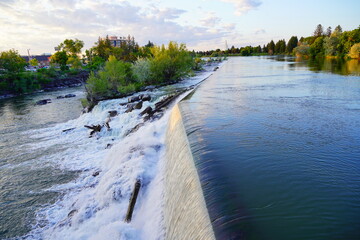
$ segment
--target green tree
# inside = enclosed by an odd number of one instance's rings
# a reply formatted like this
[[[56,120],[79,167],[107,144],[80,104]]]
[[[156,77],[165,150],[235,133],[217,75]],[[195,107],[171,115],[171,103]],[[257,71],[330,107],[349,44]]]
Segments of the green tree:
[[[82,64],[81,61],[78,56],[74,55],[76,56],[70,56],[67,61],[66,63],[70,65],[72,65],[70,66],[74,69],[80,69],[82,68]]]
[[[298,46],[299,47],[294,48],[294,51],[297,57],[308,57],[310,54],[310,47],[305,41],[305,43]]]
[[[332,35],[336,36],[334,37],[339,37],[342,33],[343,31],[341,26],[340,25],[336,26],[336,27],[333,32]]]
[[[59,47],[58,45],[59,51],[65,51],[68,56],[75,56],[81,53],[81,49],[83,48],[84,44],[84,42],[78,39],[73,40],[71,39],[65,39],[63,43],[60,43]]]
[[[359,59],[360,61],[360,43],[358,43],[354,44],[351,48],[349,53],[349,57],[355,59]]]
[[[281,53],[285,53],[286,48],[286,44],[285,40],[280,40],[275,44],[274,53],[280,54]]]
[[[275,44],[273,40],[271,40],[270,43],[269,42],[267,46],[269,55],[273,55],[274,53],[275,48]]]
[[[292,36],[289,40],[286,47],[286,52],[288,53],[292,53],[294,48],[297,47],[298,43],[298,39],[297,36]]]
[[[332,30],[331,26],[329,26],[326,31],[325,35],[328,37],[330,37],[331,36]]]
[[[27,64],[25,60],[25,59],[22,58],[16,50],[12,49],[10,50],[1,52],[0,55],[0,69],[3,69],[10,73],[18,73],[24,71],[24,68]]]
[[[131,66],[132,64],[117,60],[115,56],[110,56],[108,61],[106,62],[103,70],[98,71],[98,73],[91,73],[88,79],[86,86],[89,101],[93,101],[95,99],[100,99],[104,97],[113,97],[118,95],[123,92],[124,88],[129,87],[132,87],[128,89],[135,89],[132,84],[133,82]]]
[[[96,44],[91,50],[91,52],[94,54],[92,55],[98,56],[105,60],[107,60],[111,54],[112,48],[111,43],[107,35],[105,39],[103,39],[99,37],[98,42],[94,43]]]
[[[150,61],[150,66],[152,83],[162,83],[170,81],[179,80],[190,72],[193,65],[193,61],[191,55],[186,49],[186,44],[178,44],[175,42],[170,42],[166,48],[163,44],[160,48],[156,46],[151,49],[153,57]]]
[[[312,45],[311,43],[310,50],[310,55],[313,57],[317,56],[319,57],[324,56],[324,49],[323,47],[324,37],[318,37]]]
[[[321,36],[324,35],[323,26],[320,24],[318,24],[314,32],[313,36],[316,37],[316,38]]]
[[[338,53],[337,48],[337,44],[338,46],[339,41],[338,37],[332,36],[328,37],[325,37],[324,40],[323,44],[324,52],[325,56],[336,56]]]
[[[65,51],[57,51],[56,53],[51,56],[51,62],[54,63],[58,64],[60,65],[60,69],[64,71],[65,70],[67,69],[67,65],[66,65],[68,60],[68,56]]]
[[[38,66],[39,63],[37,59],[35,58],[34,58],[30,60],[29,63],[30,65],[34,67]]]

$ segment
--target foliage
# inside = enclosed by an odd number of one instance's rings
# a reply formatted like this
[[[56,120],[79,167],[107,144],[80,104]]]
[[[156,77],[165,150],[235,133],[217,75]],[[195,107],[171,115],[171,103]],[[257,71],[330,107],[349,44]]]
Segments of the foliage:
[[[58,45],[59,51],[64,51],[69,56],[75,56],[81,53],[81,49],[83,48],[84,44],[85,43],[81,40],[77,39],[74,40],[70,39],[65,39],[63,43],[60,43],[59,47]]]
[[[38,66],[39,63],[37,59],[35,58],[34,58],[30,60],[29,63],[30,65],[34,67]]]
[[[136,81],[141,82],[150,82],[151,76],[150,66],[150,62],[148,59],[140,58],[132,65],[132,70]]]
[[[0,69],[3,69],[9,73],[18,73],[24,71],[24,68],[27,64],[25,60],[20,56],[16,50],[12,49],[8,51],[4,51],[0,53]]]
[[[195,71],[199,71],[203,69],[202,66],[204,62],[201,58],[194,58],[193,65],[192,69]]]
[[[74,69],[80,69],[82,68],[82,64],[81,61],[78,56],[74,55],[75,56],[70,56],[67,61],[66,63],[70,65],[72,65],[70,66]]]
[[[311,43],[310,50],[310,55],[313,57],[320,57],[324,56],[324,50],[323,46],[324,38],[323,36],[319,37],[318,37],[312,45]]]
[[[60,69],[63,71],[67,69],[67,67],[66,65],[69,58],[68,57],[67,53],[63,50],[64,51],[58,51],[54,54],[51,57],[51,62],[54,63],[58,64],[60,65]]]
[[[279,54],[285,53],[286,49],[286,43],[284,39],[282,40],[280,40],[275,44],[274,53]]]
[[[268,54],[270,55],[274,54],[275,50],[275,44],[273,40],[271,40],[270,43],[269,42],[267,46],[268,50]]]
[[[324,35],[324,33],[323,28],[321,24],[318,24],[315,30],[313,35],[315,38],[320,37],[323,35]]]
[[[92,72],[89,77],[87,83],[86,87],[89,99],[96,98],[100,98],[104,96],[115,96],[126,86],[133,82],[132,72],[131,65],[132,64],[117,60],[114,56],[110,56],[108,61],[106,62],[103,70],[101,70],[96,73]]]
[[[90,62],[88,63],[87,68],[92,71],[96,71],[100,69],[100,68],[104,66],[105,62],[106,61],[102,58],[98,56],[94,56]]]
[[[292,36],[288,42],[286,48],[286,52],[288,53],[292,53],[294,48],[297,47],[298,43],[298,39],[297,36]]]
[[[338,37],[332,36],[328,37],[326,37],[325,36],[323,45],[324,49],[324,52],[325,56],[336,56],[337,54],[337,46],[339,42],[339,41]]]
[[[360,43],[357,43],[353,45],[350,50],[349,57],[352,58],[356,59],[360,59]]]
[[[295,48],[294,47],[294,51],[297,57],[306,57],[310,55],[310,47],[309,45],[305,43],[306,44],[302,44]]]
[[[191,70],[193,63],[192,58],[186,48],[185,44],[180,44],[180,45],[175,42],[169,42],[167,49],[163,44],[160,48],[156,46],[151,49],[152,51],[153,58],[150,59],[151,83],[163,83],[176,80],[180,80],[181,78],[186,76]]]

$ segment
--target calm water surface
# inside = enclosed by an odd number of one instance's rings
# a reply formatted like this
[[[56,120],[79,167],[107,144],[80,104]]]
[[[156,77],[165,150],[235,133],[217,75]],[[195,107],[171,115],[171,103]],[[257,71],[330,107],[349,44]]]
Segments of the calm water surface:
[[[307,62],[297,62],[292,59],[278,61],[274,58],[247,57],[232,58],[180,105],[185,119],[185,123],[201,180],[208,209],[217,239],[360,239],[360,77],[356,71],[349,76],[331,74],[332,66],[326,70],[319,66],[315,69]]]

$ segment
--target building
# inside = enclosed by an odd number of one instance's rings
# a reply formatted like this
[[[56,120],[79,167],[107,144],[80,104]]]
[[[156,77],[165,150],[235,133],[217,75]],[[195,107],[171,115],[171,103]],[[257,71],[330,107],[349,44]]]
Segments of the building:
[[[28,61],[32,59],[34,58],[37,59],[38,63],[40,64],[37,64],[41,67],[45,66],[49,66],[50,64],[50,59],[51,55],[49,54],[44,54],[42,55],[30,56],[30,58],[29,60],[29,56],[22,56],[22,58],[24,58],[26,62],[30,62]]]
[[[127,38],[125,37],[109,36],[111,37],[108,37],[112,46],[115,47],[120,47],[123,42],[126,42]]]

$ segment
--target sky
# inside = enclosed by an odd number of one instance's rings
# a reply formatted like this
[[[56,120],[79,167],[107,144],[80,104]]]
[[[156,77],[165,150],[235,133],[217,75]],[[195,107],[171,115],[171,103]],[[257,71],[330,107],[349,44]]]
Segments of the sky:
[[[150,41],[158,45],[173,41],[186,44],[189,50],[198,50],[225,49],[226,45],[230,48],[231,46],[240,47],[250,45],[254,46],[266,44],[271,40],[277,41],[281,39],[289,40],[291,36],[311,36],[317,25],[322,24],[325,30],[329,25],[334,29],[338,24],[345,30],[352,30],[360,26],[360,0],[219,0],[71,0],[0,0],[0,52],[15,48],[21,55],[27,55],[28,48],[31,55],[46,53],[54,53],[54,48],[66,39],[79,39],[84,41],[85,45],[83,51],[92,47],[99,37],[112,36],[134,36],[141,47]]]

